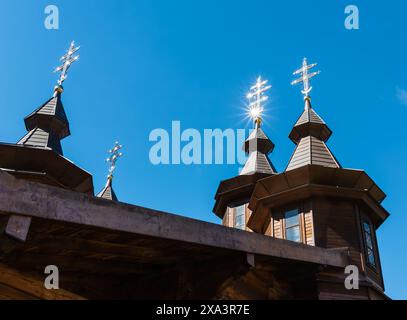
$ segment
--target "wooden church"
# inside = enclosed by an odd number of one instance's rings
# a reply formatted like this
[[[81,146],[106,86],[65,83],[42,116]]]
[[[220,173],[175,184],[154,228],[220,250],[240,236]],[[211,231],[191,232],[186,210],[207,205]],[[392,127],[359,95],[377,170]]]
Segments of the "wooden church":
[[[113,188],[113,174],[121,145],[117,144],[111,151],[111,169],[105,188],[95,197],[92,176],[63,155],[61,140],[70,134],[69,122],[62,102],[63,82],[79,48],[72,43],[59,69],[61,77],[52,97],[25,118],[27,132],[16,144],[0,143],[0,299],[73,299],[251,299],[263,300],[290,299],[389,299],[385,294],[376,231],[389,215],[381,204],[386,195],[364,171],[343,169],[326,143],[333,133],[311,105],[309,80],[318,73],[308,73],[312,66],[305,61],[302,68],[295,73],[302,77],[293,83],[303,83],[305,107],[289,136],[297,147],[284,172],[277,172],[267,156],[275,146],[261,128],[263,104],[266,98],[267,82],[259,78],[248,96],[255,127],[243,146],[249,157],[239,176],[221,182],[215,196],[214,212],[222,221],[222,226],[119,202]],[[357,266],[359,279],[356,287],[349,288],[345,285],[348,274],[345,269],[350,265]],[[46,286],[48,266],[56,267],[51,289]]]

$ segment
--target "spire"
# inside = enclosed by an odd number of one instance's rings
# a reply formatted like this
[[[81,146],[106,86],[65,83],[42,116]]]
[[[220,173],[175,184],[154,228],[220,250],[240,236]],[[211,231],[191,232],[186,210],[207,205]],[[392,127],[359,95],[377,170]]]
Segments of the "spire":
[[[113,189],[112,183],[113,181],[113,174],[116,168],[116,163],[119,158],[123,156],[122,152],[118,152],[122,149],[122,146],[118,143],[120,142],[116,142],[114,148],[110,150],[109,151],[110,157],[106,160],[110,165],[109,169],[109,173],[107,177],[107,181],[105,186],[102,190],[97,196],[98,197],[114,201],[118,201],[118,199]]]
[[[69,123],[61,100],[61,95],[63,91],[62,83],[67,79],[67,73],[72,63],[79,59],[79,55],[74,56],[74,53],[78,51],[80,47],[75,47],[74,42],[72,42],[68,52],[59,60],[63,62],[63,64],[54,70],[57,72],[62,72],[58,81],[58,85],[55,87],[53,97],[48,100],[32,113],[24,119],[25,125],[28,132],[25,136],[18,141],[17,144],[38,148],[51,149],[62,156],[63,154],[60,140],[61,140],[70,135]]]
[[[289,137],[297,146],[286,170],[287,171],[295,169],[306,165],[313,164],[329,167],[339,168],[341,166],[324,142],[327,142],[332,132],[323,120],[315,111],[312,107],[310,93],[312,89],[310,85],[310,79],[319,74],[320,71],[309,73],[307,72],[318,64],[307,65],[307,58],[304,58],[302,68],[294,72],[294,75],[301,74],[300,78],[292,82],[292,85],[303,83],[303,89],[301,92],[304,96],[305,106],[304,111],[294,126]]]
[[[245,152],[249,155],[248,159],[240,174],[241,175],[250,175],[256,173],[276,174],[276,171],[267,155],[274,150],[274,144],[266,135],[261,128],[262,120],[262,115],[264,111],[264,103],[268,100],[268,96],[265,94],[267,90],[271,89],[272,85],[267,85],[268,81],[264,79],[263,81],[259,75],[256,84],[251,87],[247,97],[249,101],[248,111],[250,116],[254,122],[255,127],[245,142],[243,147]]]
[[[102,190],[97,196],[97,197],[105,199],[114,201],[118,201],[118,199],[113,189],[112,183],[113,177],[108,177],[107,182],[105,186]]]
[[[309,136],[313,136],[324,142],[328,141],[329,138],[333,133],[322,119],[315,111],[312,107],[311,103],[311,99],[308,95],[305,100],[305,109],[304,111],[294,126],[289,136],[289,137],[294,143],[298,144],[302,138]]]

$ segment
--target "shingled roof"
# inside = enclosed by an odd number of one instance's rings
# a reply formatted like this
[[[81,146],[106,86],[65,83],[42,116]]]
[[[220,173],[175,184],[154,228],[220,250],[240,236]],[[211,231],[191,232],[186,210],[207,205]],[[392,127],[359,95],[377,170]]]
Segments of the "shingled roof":
[[[247,175],[257,173],[275,174],[276,170],[267,155],[274,150],[274,143],[270,140],[258,125],[251,133],[244,145],[244,150],[249,156],[247,161],[244,167],[241,172],[241,175]]]
[[[112,182],[112,177],[109,177],[107,181],[106,185],[102,190],[97,196],[97,197],[113,201],[118,201],[118,199],[113,189]]]
[[[286,170],[287,171],[295,169],[304,166],[312,164],[335,168],[340,168],[341,166],[325,143],[333,133],[322,119],[311,106],[311,102],[309,96],[305,100],[305,110],[296,123],[289,136],[290,138],[297,146]]]
[[[61,92],[56,91],[54,96],[47,101],[31,114],[24,119],[27,131],[29,131],[24,137],[19,140],[17,144],[29,146],[38,148],[51,149],[59,154],[63,154],[60,140],[70,135],[69,123],[61,100]]]
[[[303,113],[300,117],[295,125],[296,127],[301,125],[305,123],[316,123],[325,124],[325,123],[318,114],[314,111],[308,102],[308,99],[306,102],[309,106],[305,109]]]

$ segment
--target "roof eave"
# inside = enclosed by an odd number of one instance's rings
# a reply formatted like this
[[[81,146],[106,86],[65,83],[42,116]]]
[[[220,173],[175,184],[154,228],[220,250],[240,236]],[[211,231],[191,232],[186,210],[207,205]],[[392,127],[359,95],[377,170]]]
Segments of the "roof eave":
[[[379,227],[387,218],[390,214],[382,207],[381,202],[386,196],[377,185],[370,178],[364,171],[335,168],[330,168],[314,165],[310,165],[279,174],[275,176],[259,180],[254,189],[249,205],[249,207],[253,212],[248,222],[248,227],[257,232],[261,232],[262,226],[265,221],[268,210],[275,207],[282,206],[291,202],[298,201],[317,195],[323,194],[327,196],[340,197],[346,197],[362,201],[368,205],[377,215],[377,220],[376,227]]]

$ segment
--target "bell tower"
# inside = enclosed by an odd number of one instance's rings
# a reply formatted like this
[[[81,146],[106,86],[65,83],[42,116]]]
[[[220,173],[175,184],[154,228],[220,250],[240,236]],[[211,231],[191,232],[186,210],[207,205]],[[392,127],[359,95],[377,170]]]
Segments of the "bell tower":
[[[267,177],[277,174],[276,170],[268,156],[274,149],[274,144],[266,135],[261,127],[263,119],[264,105],[268,98],[266,93],[271,87],[266,80],[262,80],[260,75],[255,84],[251,87],[247,96],[248,102],[248,113],[254,124],[254,128],[244,144],[243,149],[248,156],[246,163],[238,176],[221,182],[219,186],[215,197],[216,201],[213,211],[223,221],[223,225],[249,231],[251,230],[247,227],[247,222],[251,214],[248,204],[255,185],[258,180]]]
[[[301,74],[301,79],[295,80],[292,84],[303,83],[304,87],[303,92],[305,104],[305,109],[289,135],[290,138],[297,146],[285,172],[278,175],[260,180],[255,186],[249,204],[252,214],[248,222],[248,227],[257,232],[266,234],[273,237],[334,250],[346,249],[348,253],[349,265],[356,266],[359,272],[360,286],[358,290],[347,290],[344,285],[346,275],[343,270],[321,270],[316,277],[319,299],[373,299],[383,297],[384,285],[376,236],[376,231],[389,215],[381,204],[386,195],[363,170],[343,169],[326,144],[332,132],[312,107],[310,93],[312,89],[309,80],[320,72],[308,73],[316,64],[309,65],[304,58],[303,67],[293,74]]]
[[[301,76],[291,84],[303,83],[304,109],[288,137],[297,145],[285,171],[281,173],[270,171],[260,176],[249,176],[243,181],[241,177],[221,182],[218,190],[214,212],[223,218],[223,225],[232,226],[222,214],[231,216],[240,214],[230,209],[238,190],[246,190],[242,193],[248,202],[247,209],[249,213],[245,229],[275,238],[297,243],[299,249],[304,245],[313,246],[347,253],[348,265],[357,270],[359,278],[359,289],[351,289],[345,287],[346,269],[323,267],[316,271],[314,276],[315,298],[320,299],[386,299],[378,245],[376,235],[377,230],[390,214],[380,205],[386,196],[373,180],[363,170],[347,169],[342,167],[326,143],[333,132],[316,112],[311,103],[311,93],[310,79],[320,73],[311,71],[317,64],[309,65],[305,58],[302,67],[293,74]],[[273,149],[267,140],[258,140],[256,152],[265,152]]]

